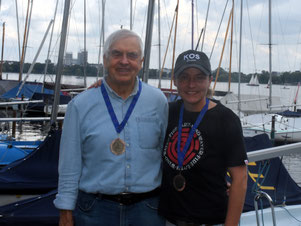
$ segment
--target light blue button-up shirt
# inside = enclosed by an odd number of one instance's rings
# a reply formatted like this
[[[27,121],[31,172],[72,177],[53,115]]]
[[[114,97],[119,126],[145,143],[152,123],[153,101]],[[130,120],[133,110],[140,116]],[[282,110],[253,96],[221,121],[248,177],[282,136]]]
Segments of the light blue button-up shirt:
[[[113,124],[105,104],[100,88],[96,88],[90,89],[76,96],[68,105],[67,111],[65,116],[60,146],[59,169],[59,180],[58,193],[54,202],[55,206],[59,209],[74,210],[79,189],[86,192],[91,193],[116,194],[124,192],[142,193],[150,191],[160,186],[162,173],[161,170],[161,156],[166,127],[167,127],[168,107],[167,99],[161,91],[156,88],[143,83],[141,94],[131,115],[122,132],[118,135]],[[131,96],[124,100],[113,91],[104,80],[103,81],[119,123],[121,123],[138,88],[138,78]],[[111,142],[119,136],[126,144],[126,149],[124,153],[120,155],[113,154],[110,149]]]

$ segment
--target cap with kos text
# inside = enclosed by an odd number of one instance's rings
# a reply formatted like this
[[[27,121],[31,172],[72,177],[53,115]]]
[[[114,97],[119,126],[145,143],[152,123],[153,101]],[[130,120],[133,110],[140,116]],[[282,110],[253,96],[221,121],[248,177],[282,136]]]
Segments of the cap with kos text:
[[[196,68],[202,71],[206,76],[210,76],[211,74],[211,67],[210,62],[207,56],[204,52],[201,52],[193,50],[189,50],[184,52],[179,55],[176,61],[174,72],[175,79],[176,78],[186,69],[192,67]]]

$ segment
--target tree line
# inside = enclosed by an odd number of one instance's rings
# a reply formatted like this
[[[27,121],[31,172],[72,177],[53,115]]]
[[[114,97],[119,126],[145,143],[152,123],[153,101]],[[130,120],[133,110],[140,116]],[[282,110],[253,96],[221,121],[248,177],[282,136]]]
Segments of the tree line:
[[[272,84],[286,84],[295,85],[301,81],[301,71],[295,71],[293,72],[285,72],[281,73],[273,72],[272,75]],[[63,75],[67,75],[84,76],[84,70],[83,66],[79,65],[64,65],[63,70]],[[16,61],[4,61],[2,68],[3,73],[19,73],[20,69],[20,63]],[[86,71],[86,76],[95,76],[96,78],[99,69],[99,76],[102,77],[103,75],[103,69],[101,64],[98,70],[98,65],[92,64],[87,64]],[[270,76],[268,71],[261,71],[261,73],[256,73],[260,84],[267,84]],[[218,81],[223,82],[228,82],[229,78],[229,72],[220,67]],[[33,74],[44,74],[45,68],[45,63],[36,63],[32,71]],[[149,78],[154,79],[158,79],[160,74],[158,69],[149,69]],[[241,83],[249,83],[250,79],[253,74],[249,74],[241,73],[241,77],[240,79]],[[52,63],[48,63],[47,74],[56,74],[56,66]],[[171,69],[165,69],[162,73],[162,79],[171,79]],[[239,81],[239,72],[231,72],[231,82],[235,83]],[[23,67],[23,73],[27,73],[31,64],[25,63]],[[217,71],[216,69],[212,73],[214,79],[215,79]],[[142,71],[140,71],[139,76],[142,77]]]

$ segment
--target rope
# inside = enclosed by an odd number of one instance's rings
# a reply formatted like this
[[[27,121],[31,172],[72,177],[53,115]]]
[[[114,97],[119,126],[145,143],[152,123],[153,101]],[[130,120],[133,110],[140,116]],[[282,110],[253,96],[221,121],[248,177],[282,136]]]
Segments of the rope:
[[[287,213],[294,219],[298,222],[301,222],[301,220],[298,219],[290,213],[290,212],[286,207],[282,207],[282,206],[279,208],[284,208],[282,209],[286,210]]]
[[[260,163],[258,171],[258,176],[255,182],[252,187],[252,192],[254,193],[258,191],[260,187],[261,186],[258,186],[260,178],[260,175],[263,175],[263,178],[260,184],[263,184],[265,180],[267,174],[268,174],[270,167],[269,161],[264,161],[264,164],[261,170],[261,163]],[[267,168],[265,172],[265,176],[263,173],[266,167],[267,167]]]

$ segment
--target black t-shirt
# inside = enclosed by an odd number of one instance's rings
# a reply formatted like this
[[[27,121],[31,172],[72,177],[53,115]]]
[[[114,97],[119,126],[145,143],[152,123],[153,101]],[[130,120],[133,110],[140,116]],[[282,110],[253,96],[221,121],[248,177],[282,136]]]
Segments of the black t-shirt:
[[[247,157],[245,149],[240,120],[232,111],[221,104],[218,104],[207,111],[195,132],[189,148],[187,152],[181,170],[181,174],[186,178],[186,186],[184,190],[180,192],[175,189],[173,185],[173,179],[180,171],[178,166],[177,153],[178,124],[180,108],[182,104],[182,100],[170,104],[169,113],[169,121],[164,144],[163,157],[163,170],[162,189],[159,208],[159,213],[172,222],[178,220],[203,224],[217,224],[224,223],[226,217],[228,197],[226,193],[227,188],[225,177],[226,179],[227,168],[246,164]],[[189,112],[184,110],[182,129],[181,149],[183,148],[188,137],[189,132],[195,122],[199,112]]]

